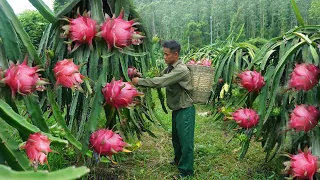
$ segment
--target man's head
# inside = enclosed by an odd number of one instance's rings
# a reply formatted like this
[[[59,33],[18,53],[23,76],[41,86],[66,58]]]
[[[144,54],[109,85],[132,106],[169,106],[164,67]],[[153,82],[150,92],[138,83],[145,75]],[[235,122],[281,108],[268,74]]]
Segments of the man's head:
[[[179,57],[180,50],[181,48],[180,44],[177,41],[171,40],[167,41],[166,40],[163,44],[163,51],[164,55],[165,63],[171,65],[178,61]]]

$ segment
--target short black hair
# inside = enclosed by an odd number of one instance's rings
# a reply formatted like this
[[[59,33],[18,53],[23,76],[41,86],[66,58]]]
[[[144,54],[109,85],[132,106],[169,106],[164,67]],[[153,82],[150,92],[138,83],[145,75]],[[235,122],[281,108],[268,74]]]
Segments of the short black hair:
[[[163,46],[162,44],[163,48],[166,48],[171,49],[169,50],[173,53],[177,52],[179,55],[181,48],[181,46],[177,41],[173,40],[166,40],[168,41],[164,41]]]

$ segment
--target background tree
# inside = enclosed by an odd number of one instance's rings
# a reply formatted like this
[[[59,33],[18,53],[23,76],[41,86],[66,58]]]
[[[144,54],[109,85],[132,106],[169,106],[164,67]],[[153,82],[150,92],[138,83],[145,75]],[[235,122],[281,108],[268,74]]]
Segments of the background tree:
[[[309,18],[313,23],[318,24],[320,23],[320,1],[318,0],[312,0],[309,10]]]
[[[29,36],[31,41],[35,46],[37,48],[39,44],[42,37],[43,32],[48,24],[49,23],[38,11],[34,10],[27,10],[19,14],[18,18],[23,26],[25,30]]]
[[[244,41],[253,38],[261,38],[268,39],[282,35],[290,29],[296,27],[297,23],[290,1],[266,0],[240,0],[236,1],[232,0],[200,0],[196,2],[189,0],[133,0],[141,16],[151,35],[157,34],[161,39],[175,39],[181,42],[187,48],[188,33],[182,33],[188,31],[189,22],[199,23],[204,22],[207,24],[205,32],[210,33],[210,16],[212,16],[213,26],[212,30],[213,34],[213,41],[225,40],[231,33],[238,34],[244,24],[242,36],[241,34],[239,41]],[[319,16],[320,9],[319,0],[297,0],[297,4],[306,24],[319,24]],[[210,43],[210,36],[203,34],[202,40],[204,39],[202,46]]]

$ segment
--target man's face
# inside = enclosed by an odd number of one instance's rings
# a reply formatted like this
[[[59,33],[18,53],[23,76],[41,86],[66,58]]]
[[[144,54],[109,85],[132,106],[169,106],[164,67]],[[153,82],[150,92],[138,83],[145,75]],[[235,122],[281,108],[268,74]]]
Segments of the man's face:
[[[177,61],[179,57],[178,52],[176,52],[172,53],[169,48],[163,48],[164,57],[165,63],[171,65],[175,63]]]

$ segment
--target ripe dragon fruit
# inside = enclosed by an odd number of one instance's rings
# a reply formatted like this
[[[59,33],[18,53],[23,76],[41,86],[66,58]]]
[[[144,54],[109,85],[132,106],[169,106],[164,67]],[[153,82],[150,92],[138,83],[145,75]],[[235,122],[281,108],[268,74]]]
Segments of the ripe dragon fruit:
[[[206,58],[207,59],[203,59],[196,61],[193,59],[191,60],[186,64],[191,65],[197,65],[210,67],[212,63],[212,61]]]
[[[72,60],[73,59],[64,59],[64,60],[57,62],[53,70],[56,80],[56,84],[60,84],[65,87],[74,89],[73,88],[77,89],[81,91],[82,89],[80,84],[84,82],[83,81],[82,79],[85,77],[79,73],[79,68],[80,66],[75,65]]]
[[[289,127],[294,129],[298,132],[302,131],[307,132],[314,128],[318,123],[319,115],[320,113],[318,109],[314,106],[310,106],[302,104],[295,107],[294,111],[292,112],[290,116],[291,116],[289,123]]]
[[[123,148],[129,145],[128,144],[124,142],[120,135],[116,133],[115,134],[112,130],[104,129],[100,129],[91,134],[89,142],[90,142],[90,145],[98,155],[108,156],[113,163],[114,163],[112,160],[112,155],[122,151],[123,152],[131,152]]]
[[[264,77],[259,72],[255,71],[251,71],[247,70],[239,74],[240,80],[240,82],[243,88],[247,89],[250,92],[256,92],[260,90],[265,84]]]
[[[191,60],[186,64],[191,65],[195,65],[196,63],[197,62],[193,59]]]
[[[137,29],[132,26],[139,24],[134,20],[130,20],[130,21],[123,20],[124,11],[122,8],[122,10],[117,18],[113,17],[111,18],[108,16],[103,24],[100,29],[101,30],[98,34],[98,36],[100,36],[105,40],[108,45],[108,49],[111,50],[112,46],[121,49],[128,46],[132,44],[137,45],[141,44],[141,39],[145,36],[142,36],[140,32],[134,30],[136,30]]]
[[[202,61],[202,65],[205,66],[210,67],[212,62],[212,61],[206,58],[207,59],[203,59]]]
[[[132,66],[128,68],[128,75],[130,79],[131,79],[135,77],[142,77],[141,73],[138,71],[139,70],[134,67]]]
[[[252,127],[257,125],[259,121],[259,115],[254,110],[246,108],[247,109],[239,109],[232,114],[233,119],[240,125],[238,126],[248,129]]]
[[[288,156],[292,159],[291,160],[284,163],[285,167],[286,165],[285,172],[286,172],[291,175],[291,178],[295,178],[299,180],[306,179],[313,180],[313,178],[314,174],[318,171],[319,173],[320,171],[318,168],[318,157],[311,154],[310,150],[306,149],[303,153],[300,149],[299,152],[299,153],[295,155],[290,155]]]
[[[82,17],[78,12],[78,17],[75,19],[70,19],[66,20],[71,24],[62,27],[65,31],[63,35],[64,37],[66,36],[72,41],[68,43],[69,45],[69,51],[71,51],[71,46],[72,42],[75,42],[75,45],[72,51],[74,51],[82,44],[89,44],[90,49],[93,49],[92,42],[92,41],[95,36],[97,32],[97,22],[89,17],[90,15],[89,13],[85,13]]]
[[[31,166],[33,166],[36,172],[39,162],[42,166],[44,163],[44,162],[48,164],[47,160],[47,156],[49,152],[52,152],[51,148],[50,150],[50,145],[51,141],[48,138],[48,137],[38,132],[39,133],[30,134],[29,137],[24,145],[19,148],[24,149],[25,149],[27,155],[30,161]]]
[[[137,91],[137,89],[130,84],[132,83],[126,82],[122,82],[122,80],[115,81],[114,77],[111,82],[106,84],[102,90],[105,99],[107,104],[111,105],[117,108],[130,107],[134,105],[135,103],[133,100],[134,97],[141,96],[144,94],[142,93]]]
[[[17,63],[15,66],[15,64],[11,64],[10,68],[6,70],[4,74],[4,78],[1,79],[1,83],[2,82],[6,84],[11,88],[13,98],[15,96],[17,92],[20,94],[24,95],[29,94],[36,90],[41,91],[45,89],[43,85],[48,84],[45,79],[40,78],[38,72],[42,70],[37,67],[31,67],[27,65],[27,59],[26,57],[22,64]]]
[[[304,64],[300,64],[296,65],[296,66],[291,74],[291,77],[289,82],[289,86],[290,88],[294,88],[297,90],[302,90],[307,91],[311,89],[317,85],[318,83],[319,73],[320,71],[318,67],[312,64],[302,63]]]

